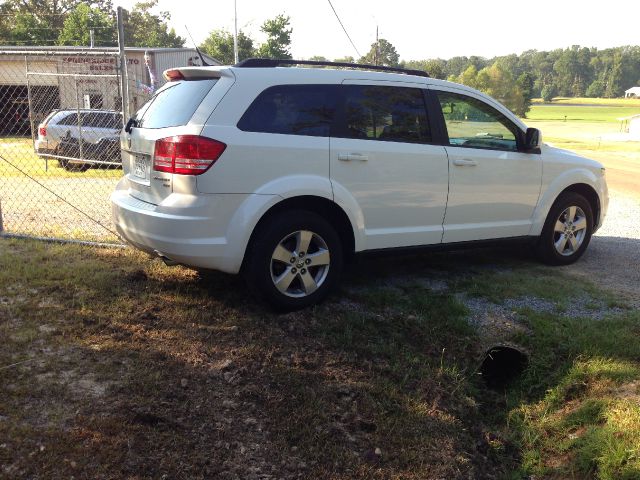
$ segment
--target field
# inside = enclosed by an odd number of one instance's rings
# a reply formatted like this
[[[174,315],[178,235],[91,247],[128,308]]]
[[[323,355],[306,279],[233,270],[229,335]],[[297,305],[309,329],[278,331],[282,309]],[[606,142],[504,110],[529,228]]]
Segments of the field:
[[[607,168],[607,176],[610,187],[632,196],[640,195],[638,185],[640,177],[640,141],[626,141],[621,133],[621,119],[640,113],[640,99],[594,99],[584,98],[572,99],[560,98],[549,104],[535,102],[524,121],[529,126],[541,129],[544,141],[558,147],[571,150],[602,162]]]
[[[575,107],[560,99],[550,107],[535,104],[526,123],[543,130],[544,139],[562,148],[571,148],[605,163],[612,197],[609,216],[579,263],[558,269],[539,265],[523,247],[403,256],[359,258],[347,268],[342,288],[321,306],[280,316],[248,297],[241,279],[220,274],[201,274],[182,267],[169,268],[131,249],[109,249],[0,238],[0,474],[0,478],[247,479],[575,479],[631,480],[640,478],[640,271],[640,142],[616,141],[620,101]],[[488,349],[497,345],[515,346],[528,357],[528,367],[509,382],[487,381],[480,368]],[[82,188],[103,196],[120,171],[65,172],[56,167],[51,179],[40,169],[36,177],[65,190],[70,197]],[[0,164],[4,213],[6,189],[23,180]],[[640,102],[628,108],[640,114]],[[36,207],[22,204],[25,213]]]

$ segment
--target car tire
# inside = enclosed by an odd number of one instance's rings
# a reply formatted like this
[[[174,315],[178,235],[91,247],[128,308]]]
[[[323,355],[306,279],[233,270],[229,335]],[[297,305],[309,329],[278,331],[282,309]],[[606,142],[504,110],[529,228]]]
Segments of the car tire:
[[[582,256],[589,244],[593,231],[593,212],[590,204],[585,197],[577,193],[567,192],[561,194],[550,209],[541,234],[536,245],[536,252],[539,259],[545,263],[552,265],[567,265],[575,262]]]
[[[343,250],[342,243],[335,229],[321,216],[313,212],[301,210],[289,210],[265,219],[257,228],[248,247],[243,268],[243,276],[251,291],[279,311],[289,311],[298,310],[321,302],[338,283],[343,264]]]
[[[59,166],[67,171],[72,172],[84,172],[90,168],[90,165],[85,164],[81,164],[71,163],[67,160],[58,160],[58,162]]]

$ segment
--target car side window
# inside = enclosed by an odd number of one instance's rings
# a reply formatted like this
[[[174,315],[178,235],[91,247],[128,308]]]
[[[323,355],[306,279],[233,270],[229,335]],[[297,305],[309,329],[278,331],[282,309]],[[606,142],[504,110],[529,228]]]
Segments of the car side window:
[[[447,130],[450,145],[460,147],[512,151],[518,151],[517,138],[518,128],[501,113],[492,107],[481,101],[468,96],[447,92],[440,91],[436,92],[442,111]]]
[[[61,119],[58,123],[61,125],[78,125],[78,117],[77,113],[73,113],[67,115]]]
[[[260,94],[249,107],[237,124],[238,128],[244,131],[309,136],[329,136],[329,132],[336,108],[336,86],[330,85],[279,85],[267,89]]]
[[[398,142],[421,143],[428,143],[432,139],[422,90],[417,88],[357,85],[344,86],[345,118],[346,125],[337,136],[348,138]]]
[[[101,114],[94,112],[88,112],[86,113],[81,113],[81,120],[82,126],[87,127],[101,127]]]

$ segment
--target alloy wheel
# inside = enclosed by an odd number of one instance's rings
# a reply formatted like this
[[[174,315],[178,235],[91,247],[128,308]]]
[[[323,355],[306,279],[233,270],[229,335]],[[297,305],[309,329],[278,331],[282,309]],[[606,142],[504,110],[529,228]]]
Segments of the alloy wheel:
[[[271,278],[275,287],[283,294],[290,297],[299,298],[310,295],[318,289],[326,280],[330,266],[330,253],[326,243],[320,235],[308,230],[300,230],[287,235],[278,243],[271,256],[270,266]]]
[[[553,240],[556,251],[563,256],[570,256],[576,253],[579,249],[584,241],[587,230],[587,218],[583,210],[577,206],[570,206],[562,211],[555,223]]]

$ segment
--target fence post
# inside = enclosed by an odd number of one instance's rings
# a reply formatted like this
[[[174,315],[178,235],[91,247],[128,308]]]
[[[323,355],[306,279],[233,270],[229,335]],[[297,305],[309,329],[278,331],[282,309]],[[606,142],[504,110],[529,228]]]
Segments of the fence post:
[[[130,117],[129,106],[128,81],[127,63],[126,61],[124,32],[123,19],[123,8],[118,5],[117,9],[118,43],[121,73],[120,78],[121,83],[122,101],[123,122],[127,123]]]

